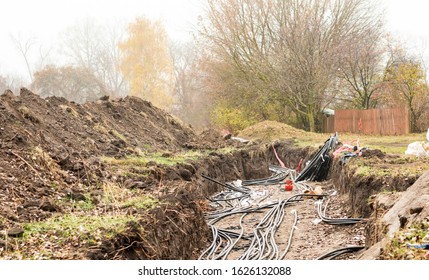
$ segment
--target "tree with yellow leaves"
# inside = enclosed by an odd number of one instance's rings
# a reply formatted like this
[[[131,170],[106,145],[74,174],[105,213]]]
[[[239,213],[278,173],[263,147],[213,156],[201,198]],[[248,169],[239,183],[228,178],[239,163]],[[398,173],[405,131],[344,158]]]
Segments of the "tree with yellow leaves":
[[[423,131],[423,127],[419,127],[419,119],[427,109],[429,104],[429,89],[426,78],[426,74],[422,62],[415,58],[410,57],[402,51],[395,50],[398,53],[393,53],[385,70],[384,79],[388,86],[390,93],[389,97],[403,104],[405,103],[409,110],[410,114],[410,124],[412,132],[418,132]]]
[[[127,27],[128,37],[118,45],[123,54],[120,69],[129,84],[130,90],[130,95],[139,97],[151,102],[156,106],[165,109],[172,105],[173,101],[172,92],[174,77],[172,60],[168,48],[168,38],[165,30],[160,21],[153,22],[144,18],[138,18]]]

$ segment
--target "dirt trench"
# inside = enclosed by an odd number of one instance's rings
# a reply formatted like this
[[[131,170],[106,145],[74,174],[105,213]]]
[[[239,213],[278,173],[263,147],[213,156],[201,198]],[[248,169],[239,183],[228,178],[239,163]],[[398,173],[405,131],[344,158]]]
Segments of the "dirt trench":
[[[162,168],[153,173],[152,184],[156,181],[165,180],[164,185],[164,195],[160,195],[160,200],[168,202],[150,211],[137,225],[133,225],[126,235],[106,242],[103,247],[98,249],[95,253],[89,256],[93,259],[109,259],[113,258],[126,259],[196,259],[210,242],[211,236],[210,230],[205,219],[205,214],[208,210],[207,197],[221,190],[221,186],[200,176],[204,174],[220,182],[226,182],[238,179],[254,179],[267,177],[271,174],[267,166],[278,163],[271,145],[254,145],[254,146],[224,154],[213,152],[207,157],[194,163],[181,164],[168,168]],[[289,166],[296,167],[301,159],[306,159],[309,155],[310,150],[297,148],[288,142],[281,142],[274,145],[282,160]],[[113,253],[118,251],[122,253],[113,255]]]

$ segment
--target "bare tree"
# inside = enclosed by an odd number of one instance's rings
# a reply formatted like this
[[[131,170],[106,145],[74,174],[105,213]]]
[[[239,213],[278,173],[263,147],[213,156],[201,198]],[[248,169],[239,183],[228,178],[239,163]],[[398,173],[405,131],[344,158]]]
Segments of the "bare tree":
[[[202,82],[200,65],[201,59],[198,54],[197,47],[194,42],[187,42],[183,43],[175,43],[171,45],[170,50],[173,61],[174,67],[175,82],[174,83],[174,94],[177,103],[174,107],[172,111],[174,113],[186,122],[196,127],[200,127],[207,122],[208,114],[203,113],[209,103],[205,95],[204,86]]]
[[[24,60],[28,76],[32,83],[34,77],[33,73],[45,67],[49,62],[50,57],[52,48],[47,48],[44,46],[34,37],[23,38],[21,35],[16,36],[10,35],[11,40],[20,54]],[[13,87],[19,88],[23,86],[25,82],[22,77],[14,77],[9,79],[13,85]]]
[[[222,89],[216,94],[230,100],[235,105],[247,109],[250,115],[258,114],[259,119],[273,118],[280,120],[293,120],[302,127],[312,131],[316,130],[319,120],[318,116],[322,106],[326,105],[328,93],[336,92],[336,82],[345,54],[344,50],[351,45],[353,40],[364,39],[368,29],[380,21],[369,11],[373,10],[373,2],[362,0],[232,0],[208,0],[207,21],[201,23],[200,33],[206,42],[205,47],[210,52],[209,73],[217,80],[215,90]]]
[[[97,78],[102,81],[105,85],[115,97],[121,97],[127,95],[127,86],[124,77],[119,69],[119,63],[121,59],[121,53],[118,47],[119,42],[124,38],[125,28],[123,24],[119,23],[109,26],[101,26],[91,19],[86,19],[85,21],[69,28],[63,38],[64,45],[63,52],[73,65],[77,67],[82,67],[91,70]]]
[[[340,66],[340,76],[346,83],[346,89],[349,100],[355,108],[364,109],[368,109],[376,107],[380,97],[377,93],[383,78],[383,70],[386,51],[384,46],[383,33],[381,27],[382,23],[376,21],[371,25],[360,31],[365,32],[364,36],[356,36],[350,40],[350,45],[345,48],[345,54],[343,62]]]
[[[34,38],[23,39],[19,36],[20,37],[17,37],[10,35],[10,37],[14,44],[17,49],[24,59],[27,70],[27,72],[31,81],[33,80],[33,72],[30,61],[30,56],[29,58],[31,48],[36,44],[36,39]]]

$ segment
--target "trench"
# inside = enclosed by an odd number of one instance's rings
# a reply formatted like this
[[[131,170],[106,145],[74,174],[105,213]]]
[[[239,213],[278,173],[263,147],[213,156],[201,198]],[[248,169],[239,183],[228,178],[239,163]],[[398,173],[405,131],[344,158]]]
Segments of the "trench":
[[[131,225],[131,230],[125,235],[117,238],[105,246],[98,254],[89,257],[94,258],[111,258],[109,251],[116,251],[126,248],[121,251],[121,258],[128,259],[198,259],[210,245],[213,241],[213,234],[207,220],[207,213],[213,210],[209,208],[208,198],[222,190],[222,186],[201,176],[202,173],[218,182],[230,182],[238,179],[245,180],[250,180],[269,177],[271,173],[269,169],[269,165],[279,165],[271,145],[259,145],[225,154],[213,152],[207,158],[188,164],[181,164],[173,168],[167,168],[162,171],[162,176],[158,174],[156,179],[163,178],[169,178],[173,183],[183,186],[163,197],[168,203],[154,209],[136,225]],[[327,253],[329,248],[336,249],[342,244],[351,244],[345,242],[350,235],[363,235],[363,240],[358,240],[360,244],[369,247],[382,237],[376,234],[374,213],[378,211],[368,202],[369,198],[381,190],[380,178],[364,177],[357,178],[347,165],[342,165],[337,161],[332,161],[327,182],[320,183],[327,189],[337,191],[338,195],[332,202],[328,212],[336,212],[338,216],[360,217],[365,218],[366,222],[350,227],[342,225],[336,226],[318,226],[317,232],[311,235],[299,234],[294,248],[286,259],[315,259],[315,254]],[[294,146],[292,142],[276,142],[274,146],[280,158],[284,162],[286,167],[296,168],[301,160],[306,163],[317,151],[310,148],[299,148]],[[410,186],[414,180],[402,178],[393,178],[389,186],[394,190],[404,190]],[[314,201],[304,200],[308,208],[302,210],[304,214],[314,214]],[[305,222],[313,227],[313,219],[300,217],[301,224]],[[358,253],[349,253],[348,259],[357,259]],[[231,220],[229,227],[233,228],[240,222]],[[314,252],[314,248],[320,247],[324,243],[327,247]],[[287,227],[291,226],[293,222],[287,222]],[[287,234],[280,232],[283,236]],[[287,239],[286,235],[281,237]]]

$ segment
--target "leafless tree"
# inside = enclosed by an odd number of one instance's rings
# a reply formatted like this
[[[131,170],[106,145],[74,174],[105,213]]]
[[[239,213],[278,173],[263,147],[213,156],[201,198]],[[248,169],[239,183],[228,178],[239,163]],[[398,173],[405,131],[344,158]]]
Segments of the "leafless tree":
[[[285,115],[292,116],[299,125],[313,132],[317,128],[318,116],[322,106],[326,105],[328,93],[336,92],[337,80],[346,55],[345,51],[355,40],[366,39],[367,30],[380,21],[371,12],[375,3],[364,0],[208,0],[207,21],[201,24],[200,33],[205,40],[205,48],[209,50],[212,61],[208,62],[210,72],[216,80],[217,86],[222,85],[220,95],[225,96],[224,92],[228,92],[226,97],[247,108],[254,114],[260,114],[259,119],[274,118],[280,119]]]
[[[340,77],[346,82],[346,94],[354,108],[365,109],[375,108],[380,98],[380,88],[383,77],[384,63],[386,55],[385,41],[383,37],[384,33],[381,27],[383,22],[374,21],[371,26],[367,26],[360,31],[366,34],[354,36],[350,41],[350,45],[345,48],[345,55],[343,62],[340,66]]]
[[[10,35],[11,40],[20,54],[24,60],[30,82],[32,82],[34,77],[33,76],[34,72],[39,70],[45,67],[49,62],[50,57],[52,48],[47,48],[40,43],[35,37],[31,37],[25,38],[20,35],[14,36]],[[14,86],[19,88],[24,85],[24,78],[12,77],[14,78],[9,79]],[[18,87],[17,83],[20,83]]]
[[[180,117],[181,119],[195,127],[200,127],[207,122],[208,114],[203,114],[204,110],[208,107],[209,103],[204,93],[205,93],[204,84],[200,81],[202,81],[200,65],[201,59],[198,54],[197,47],[194,42],[190,42],[180,43],[176,42],[171,44],[170,50],[174,66],[175,83],[174,81],[174,94],[177,103],[173,109],[173,113]]]
[[[114,25],[102,26],[98,24],[93,20],[88,18],[88,19],[71,27],[64,33],[63,42],[63,54],[68,57],[73,66],[87,68],[93,72],[98,79],[102,81],[105,85],[115,97],[121,97],[126,95],[127,88],[126,83],[118,65],[121,58],[121,53],[118,47],[118,43],[122,40],[125,32],[124,24],[116,23]]]
[[[29,58],[31,48],[36,44],[36,39],[34,38],[22,39],[20,36],[16,37],[12,35],[10,35],[10,37],[14,44],[17,49],[24,59],[27,70],[27,72],[31,81],[33,80],[33,71],[31,67],[30,58],[30,56]]]

